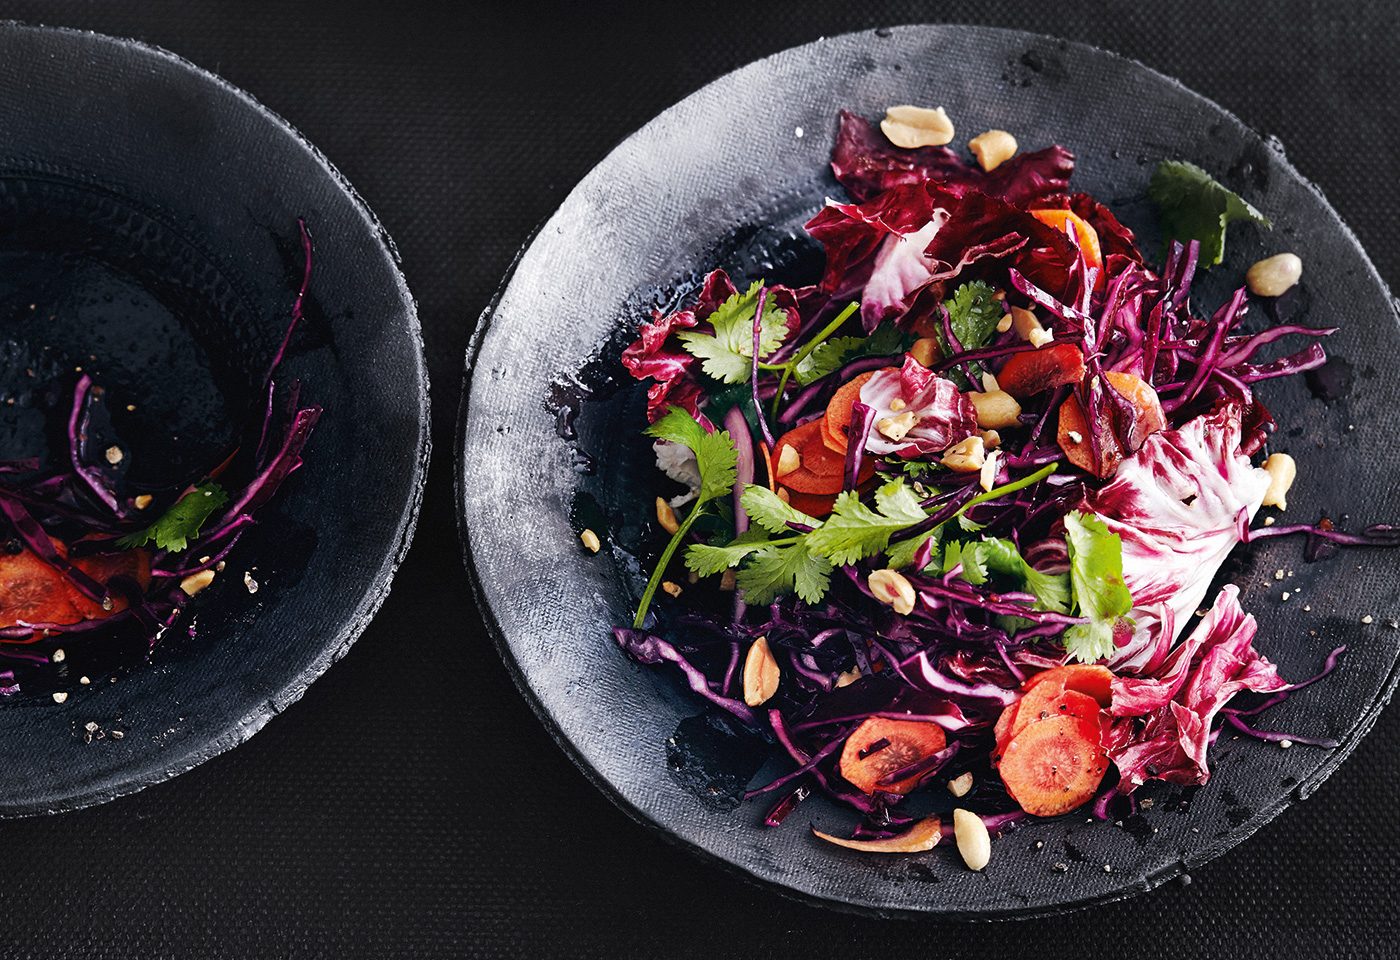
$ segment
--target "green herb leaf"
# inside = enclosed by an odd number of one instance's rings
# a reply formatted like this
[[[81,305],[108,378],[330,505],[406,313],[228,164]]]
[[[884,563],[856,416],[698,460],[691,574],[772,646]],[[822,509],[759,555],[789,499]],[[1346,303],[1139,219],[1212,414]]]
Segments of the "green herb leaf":
[[[116,544],[125,549],[137,549],[154,539],[157,548],[173,552],[185,551],[190,539],[196,538],[201,527],[208,517],[227,502],[227,495],[218,483],[207,482],[198,486],[175,503],[159,518],[145,530],[121,538]]]
[[[913,565],[915,556],[924,543],[931,539],[942,539],[942,525],[915,537],[896,542],[890,545],[886,551],[886,560],[889,568],[899,570]],[[937,555],[938,543],[934,543],[934,555]]]
[[[927,516],[917,497],[899,477],[881,486],[876,493],[877,512],[861,503],[858,496],[849,490],[839,494],[834,504],[832,514],[821,527],[804,536],[812,553],[840,565],[852,564],[864,557],[885,552],[892,534],[924,520]]]
[[[1088,663],[1110,655],[1116,650],[1114,642],[1115,629],[1124,629],[1133,622],[1126,617],[1132,607],[1131,595],[1123,579],[1121,538],[1110,531],[1098,516],[1075,511],[1065,515],[1064,522],[1071,567],[1070,578],[1074,599],[1080,615],[1089,619],[1089,624],[1071,626],[1062,637],[1066,650],[1074,657]]]
[[[766,487],[755,485],[747,485],[741,499],[742,505],[749,515],[751,521],[771,533],[790,533],[794,531],[787,524],[792,522],[811,527],[818,527],[823,522],[794,508]]]
[[[682,332],[678,336],[687,351],[701,360],[705,374],[727,383],[748,382],[752,371],[753,347],[753,321],[762,281],[756,281],[747,292],[731,296],[707,319],[714,329],[714,335],[691,331]],[[787,313],[776,305],[774,297],[765,301],[763,316],[760,322],[759,359],[767,357],[782,344],[788,334]]]
[[[963,569],[959,577],[974,585],[984,585],[989,577],[986,562],[986,544],[977,541],[969,542],[949,541],[944,546],[943,572],[947,573],[962,563]]]
[[[948,310],[951,328],[955,336],[965,350],[977,349],[988,343],[1004,315],[1004,311],[1000,302],[994,299],[995,289],[981,281],[976,281],[958,286],[951,298],[942,304]],[[948,343],[942,343],[945,357],[951,352]]]
[[[797,365],[793,374],[800,385],[808,385],[823,377],[837,371],[851,361],[869,356],[893,355],[908,350],[916,338],[912,335],[899,330],[892,322],[879,325],[868,337],[845,337],[829,340],[817,347]]]
[[[807,545],[799,541],[786,545],[772,544],[758,551],[751,560],[737,575],[737,586],[742,591],[745,602],[755,604],[769,603],[778,596],[795,590],[804,601],[815,604],[824,596],[829,586],[833,565],[825,559],[811,555]]]
[[[726,545],[694,544],[689,547],[685,556],[686,568],[700,576],[709,576],[738,565],[746,557],[769,543],[767,537],[760,531],[748,531],[735,537],[733,541]]]
[[[655,438],[685,445],[695,453],[701,478],[701,489],[699,497],[701,503],[730,492],[736,480],[737,454],[727,431],[708,433],[689,413],[679,406],[672,406],[663,417],[647,429],[646,433]]]
[[[1227,226],[1232,220],[1249,219],[1267,228],[1272,226],[1270,221],[1254,207],[1216,181],[1202,169],[1188,162],[1161,161],[1151,178],[1148,188],[1149,197],[1158,205],[1164,239],[1184,242],[1193,239],[1200,241],[1199,263],[1206,268],[1222,261]]]

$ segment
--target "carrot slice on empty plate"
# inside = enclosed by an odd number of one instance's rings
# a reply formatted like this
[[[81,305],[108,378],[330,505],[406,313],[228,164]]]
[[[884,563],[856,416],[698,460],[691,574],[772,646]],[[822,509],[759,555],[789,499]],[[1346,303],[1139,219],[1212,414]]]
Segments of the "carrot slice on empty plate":
[[[865,793],[870,794],[877,790],[904,795],[917,786],[920,777],[916,775],[885,785],[879,784],[880,780],[945,748],[947,736],[939,725],[930,722],[897,720],[872,717],[863,722],[848,738],[842,752],[839,767],[842,776]]]

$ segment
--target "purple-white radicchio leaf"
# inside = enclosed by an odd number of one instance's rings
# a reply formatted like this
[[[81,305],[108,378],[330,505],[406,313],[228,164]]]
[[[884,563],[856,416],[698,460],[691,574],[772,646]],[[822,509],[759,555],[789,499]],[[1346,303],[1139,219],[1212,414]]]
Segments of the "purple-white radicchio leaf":
[[[1214,719],[1224,705],[1239,692],[1271,693],[1288,687],[1273,665],[1252,646],[1258,623],[1239,606],[1237,586],[1227,585],[1221,590],[1211,610],[1188,639],[1161,668],[1155,682],[1126,683],[1124,677],[1114,680],[1111,711],[1116,715],[1106,739],[1107,751],[1130,790],[1154,777],[1181,784],[1204,784],[1210,775],[1206,759]]]
[[[861,295],[861,313],[863,328],[868,331],[875,329],[882,321],[897,319],[907,311],[909,296],[928,283],[932,273],[932,263],[924,252],[948,216],[945,210],[937,209],[928,223],[913,233],[887,235],[876,254],[873,269]]]
[[[866,440],[865,450],[878,455],[898,454],[910,458],[938,452],[967,437],[977,433],[976,412],[971,402],[950,380],[937,376],[912,358],[907,358],[903,367],[897,371],[892,368],[878,371],[861,387],[859,401],[872,408],[876,429],[871,430]],[[898,439],[892,439],[906,424],[910,425]],[[881,428],[880,424],[887,420],[892,422]]]
[[[1240,514],[1253,518],[1270,484],[1270,476],[1240,452],[1241,410],[1237,403],[1225,403],[1209,414],[1192,419],[1180,429],[1160,431],[1148,437],[1142,448],[1121,463],[1113,482],[1087,496],[1081,508],[1097,514],[1122,539],[1124,580],[1135,602],[1130,615],[1138,624],[1132,638],[1107,662],[1111,670],[1135,672],[1161,658],[1174,641],[1174,631],[1165,630],[1160,604],[1169,606],[1176,631],[1186,624],[1203,600],[1216,571],[1240,538]]]

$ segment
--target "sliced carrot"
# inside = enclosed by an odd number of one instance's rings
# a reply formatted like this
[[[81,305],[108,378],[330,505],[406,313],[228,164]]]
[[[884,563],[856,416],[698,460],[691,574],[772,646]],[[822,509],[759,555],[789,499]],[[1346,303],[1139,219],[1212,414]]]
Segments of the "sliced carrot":
[[[822,441],[823,419],[817,419],[791,430],[777,440],[772,458],[776,467],[781,464],[785,448],[791,447],[798,455],[800,465],[794,470],[777,475],[778,482],[794,491],[813,494],[834,494],[840,492],[844,484],[845,455],[832,450]],[[874,458],[867,458],[863,463],[858,482],[864,483],[874,472]]]
[[[1125,455],[1115,436],[1108,430],[1098,432],[1099,457],[1095,459],[1091,451],[1087,419],[1076,397],[1072,395],[1066,398],[1059,411],[1058,442],[1068,459],[1077,466],[1101,478],[1111,476]],[[1138,449],[1149,435],[1166,428],[1167,422],[1155,390],[1142,379],[1128,373],[1106,372],[1105,377],[1111,387],[1134,405],[1138,415],[1130,438],[1134,450]]]
[[[897,794],[906,794],[918,784],[920,776],[908,777],[887,785],[878,784],[882,778],[942,750],[946,745],[946,737],[941,727],[932,722],[896,720],[872,717],[863,722],[848,738],[842,752],[839,767],[842,776],[865,793],[872,794],[876,789]],[[888,744],[872,752],[870,748],[887,739]]]
[[[1046,670],[1032,676],[1022,685],[1022,690],[1026,691],[1045,682],[1059,682],[1064,690],[1076,691],[1090,696],[1102,707],[1107,708],[1111,702],[1111,685],[1114,675],[1108,668],[1098,664],[1072,663]]]
[[[761,441],[759,445],[765,466],[765,474],[767,478],[767,485],[771,492],[776,493],[777,487],[771,452],[766,441]]]
[[[127,576],[136,581],[143,591],[148,587],[151,579],[150,568],[150,554],[143,550],[133,550],[117,554],[89,556],[74,561],[74,565],[105,586],[116,576]],[[126,598],[116,591],[111,592],[111,608],[106,608],[74,588],[74,605],[84,619],[100,619],[126,609],[128,605]]]
[[[1018,703],[1004,711],[995,729],[998,744],[997,757],[1003,754],[1008,743],[1030,724],[1058,716],[1071,715],[1097,723],[1100,710],[1098,703],[1089,695],[1076,691],[1059,688],[1059,683],[1048,682],[1041,684],[1027,692]],[[1009,715],[1009,722],[1003,722]]]
[[[1039,349],[1012,354],[997,376],[999,388],[1019,399],[1065,384],[1081,382],[1085,374],[1083,354],[1075,344],[1061,342],[1047,345]]]
[[[74,606],[72,599],[76,592],[66,578],[32,551],[26,547],[17,554],[0,554],[0,627],[16,626],[18,621],[67,624],[79,622],[84,617]]]
[[[822,421],[825,427],[823,440],[830,449],[844,456],[848,446],[847,430],[852,418],[853,404],[858,401],[861,387],[874,376],[879,370],[860,374],[841,386],[833,396],[827,407],[826,414]],[[898,371],[899,368],[884,368]]]
[[[1031,215],[1047,225],[1075,238],[1088,267],[1102,270],[1103,262],[1100,242],[1096,231],[1089,223],[1069,209],[1037,209],[1030,211]]]
[[[1053,816],[1070,811],[1089,800],[1097,789],[1109,765],[1103,751],[1101,729],[1096,721],[1066,714],[1027,724],[1010,741],[1001,755],[998,769],[1008,792],[1026,812],[1036,816]]]
[[[813,828],[813,833],[818,837],[834,844],[863,852],[888,853],[912,853],[928,851],[936,846],[941,837],[941,820],[936,814],[917,822],[902,834],[880,840],[855,840],[836,837]]]

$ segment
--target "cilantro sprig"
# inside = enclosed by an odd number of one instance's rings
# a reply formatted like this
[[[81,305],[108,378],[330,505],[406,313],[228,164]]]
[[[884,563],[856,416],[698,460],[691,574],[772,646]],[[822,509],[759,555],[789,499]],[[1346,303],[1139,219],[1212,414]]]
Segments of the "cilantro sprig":
[[[737,479],[737,453],[727,431],[708,432],[683,408],[673,405],[667,413],[645,432],[652,437],[686,446],[695,453],[701,480],[699,493],[691,508],[664,550],[647,584],[634,619],[634,627],[641,629],[650,604],[663,579],[668,564],[693,524],[709,502],[730,492]]]
[[[1132,597],[1123,579],[1121,539],[1096,515],[1072,511],[1063,518],[1070,561],[1070,579],[1074,598],[1080,614],[1088,619],[1089,623],[1070,626],[1063,635],[1062,642],[1070,655],[1084,662],[1091,662],[1113,654],[1115,650],[1114,635],[1117,629],[1130,629],[1134,622],[1126,616],[1132,610]]]
[[[920,546],[933,536],[941,539],[944,525],[892,543],[896,536],[927,520],[930,515],[904,479],[897,476],[876,490],[873,507],[862,502],[856,494],[847,490],[837,497],[831,515],[823,521],[795,509],[765,487],[746,485],[741,501],[755,527],[726,545],[693,544],[686,553],[686,567],[703,577],[737,566],[737,583],[748,603],[766,603],[782,593],[795,592],[808,603],[818,603],[829,589],[832,570],[884,552],[892,568],[908,566]],[[1058,467],[1052,463],[1033,474],[974,497],[955,516],[978,504],[1039,482]],[[1050,584],[1032,590],[1048,601],[1044,609],[1056,609],[1053,599],[1063,593]],[[996,563],[1009,564],[997,554]]]
[[[145,529],[118,539],[117,545],[124,549],[136,549],[154,540],[158,548],[172,552],[180,552],[186,549],[189,540],[197,538],[200,529],[206,520],[229,499],[220,484],[211,481],[201,484],[186,494],[169,508],[153,523]]]

